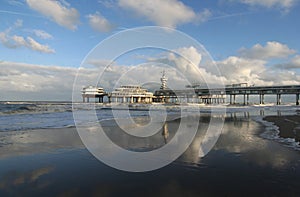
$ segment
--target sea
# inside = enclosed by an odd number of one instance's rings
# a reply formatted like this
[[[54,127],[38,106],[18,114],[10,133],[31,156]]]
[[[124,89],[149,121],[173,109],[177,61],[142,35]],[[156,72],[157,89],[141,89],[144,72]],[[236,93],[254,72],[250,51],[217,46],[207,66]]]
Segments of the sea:
[[[40,129],[76,127],[73,115],[73,111],[80,111],[84,112],[90,110],[95,110],[98,121],[107,120],[111,120],[115,119],[116,113],[112,113],[113,106],[107,104],[93,103],[52,102],[46,101],[28,101],[24,102],[16,101],[2,101],[0,104],[0,132],[23,131]],[[266,131],[261,134],[261,137],[280,142],[286,145],[300,150],[299,144],[292,139],[280,138],[278,127],[272,123],[263,120],[263,117],[268,116],[296,115],[300,113],[300,108],[293,103],[288,103],[278,106],[272,103],[268,103],[264,105],[252,104],[247,106],[241,105],[198,105],[192,104],[183,106],[191,109],[200,110],[200,114],[211,114],[212,109],[218,114],[218,108],[221,114],[225,113],[225,117],[235,117],[250,118],[250,119],[266,126]],[[176,105],[156,105],[154,108],[149,105],[141,105],[132,106],[124,105],[114,109],[120,110],[129,109],[130,113],[118,113],[118,117],[123,119],[135,117],[145,117],[150,116],[150,110],[159,110],[163,107],[167,111],[168,115],[175,117],[180,117],[180,106]],[[83,117],[81,121],[87,121],[93,117]]]

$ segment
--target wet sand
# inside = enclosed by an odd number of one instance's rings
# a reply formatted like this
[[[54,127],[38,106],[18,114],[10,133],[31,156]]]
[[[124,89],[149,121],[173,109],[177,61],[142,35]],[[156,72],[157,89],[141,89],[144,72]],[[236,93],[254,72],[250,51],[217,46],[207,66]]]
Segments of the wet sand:
[[[279,136],[285,138],[291,138],[298,142],[300,141],[300,115],[291,115],[287,116],[268,116],[263,119],[269,122],[273,122],[279,129]]]
[[[203,132],[207,129],[208,123],[207,119],[202,119],[199,128],[199,132],[187,151],[175,161],[166,167],[151,172],[139,173],[130,173],[114,169],[100,162],[85,149],[80,140],[75,128],[37,130],[2,134],[0,138],[1,145],[0,150],[0,196],[140,196],[278,196],[300,196],[300,156],[298,152],[283,146],[279,143],[260,138],[258,134],[264,131],[263,126],[249,119],[239,118],[226,118],[223,131],[215,146],[206,156],[199,158],[198,154]],[[107,126],[107,132],[114,131],[110,138],[118,141],[121,146],[129,148],[133,146],[146,146],[144,141],[138,142],[134,140],[128,141],[124,135],[118,139],[116,135],[120,129],[114,126]],[[159,133],[153,140],[159,145],[165,143],[163,134]],[[178,124],[178,120],[168,122],[169,133]]]

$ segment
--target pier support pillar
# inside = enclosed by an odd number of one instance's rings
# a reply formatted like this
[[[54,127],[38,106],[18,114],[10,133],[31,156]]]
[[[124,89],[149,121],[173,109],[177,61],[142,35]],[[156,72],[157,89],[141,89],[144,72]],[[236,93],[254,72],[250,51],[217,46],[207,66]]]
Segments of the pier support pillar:
[[[296,94],[296,105],[299,105],[299,94]]]
[[[243,104],[246,105],[246,95],[244,93],[243,97],[244,95],[243,100],[244,101]]]
[[[233,95],[233,104],[236,104],[236,95]]]
[[[264,104],[264,94],[260,94],[260,96],[259,94],[260,98],[259,101],[260,99],[260,104]]]
[[[249,94],[247,94],[247,105],[249,105]]]
[[[277,94],[277,105],[280,105],[281,103],[281,94]]]

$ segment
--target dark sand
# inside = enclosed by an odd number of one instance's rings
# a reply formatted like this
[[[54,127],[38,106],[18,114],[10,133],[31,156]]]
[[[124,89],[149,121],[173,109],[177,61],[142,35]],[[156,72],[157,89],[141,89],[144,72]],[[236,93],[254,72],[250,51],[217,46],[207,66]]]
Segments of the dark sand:
[[[271,122],[272,122],[277,126],[279,127],[279,133],[280,137],[287,138],[292,138],[299,142],[300,140],[300,115],[290,115],[288,116],[269,116],[264,118],[264,120]]]
[[[112,168],[99,161],[88,152],[81,143],[75,128],[38,130],[11,133],[2,133],[0,137],[0,196],[114,196],[141,196],[145,197],[160,196],[198,196],[300,196],[300,153],[276,143],[262,138],[257,135],[265,130],[263,126],[249,119],[235,118],[227,118],[224,127],[223,132],[214,148],[203,158],[197,157],[202,137],[201,132],[207,128],[207,121],[203,118],[199,129],[200,135],[198,135],[185,153],[170,165],[154,171],[142,173],[132,173],[120,171]],[[119,144],[125,148],[145,146],[144,140],[137,143],[136,139],[129,141],[124,136],[119,138]],[[158,146],[165,142],[164,136],[160,134],[153,139]],[[109,125],[107,132],[114,131],[111,139],[118,140],[115,135],[119,129]],[[168,129],[176,128],[177,121],[170,121]]]

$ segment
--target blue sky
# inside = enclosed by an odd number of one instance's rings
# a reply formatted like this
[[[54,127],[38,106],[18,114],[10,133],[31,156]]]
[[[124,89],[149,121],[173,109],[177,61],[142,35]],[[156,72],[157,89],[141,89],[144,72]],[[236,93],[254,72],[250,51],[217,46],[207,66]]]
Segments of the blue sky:
[[[300,45],[299,37],[300,29],[300,4],[298,0],[202,0],[198,1],[160,0],[147,1],[121,0],[78,1],[72,0],[54,1],[50,0],[3,0],[0,4],[0,68],[0,87],[6,93],[0,100],[42,100],[49,99],[68,100],[72,89],[72,82],[77,69],[89,51],[95,47],[99,42],[116,33],[126,29],[143,26],[163,26],[177,29],[194,38],[206,48],[218,65],[228,83],[241,82],[246,79],[250,83],[270,85],[277,84],[294,84],[299,82],[300,55],[299,57]],[[58,93],[57,87],[66,80],[70,85],[62,85],[66,90],[62,93]],[[42,87],[48,87],[51,95],[45,93]],[[232,74],[237,68],[241,68],[239,73]],[[128,64],[125,58],[120,64]],[[70,73],[69,77],[65,74],[66,69]],[[57,82],[51,81],[52,77]]]

